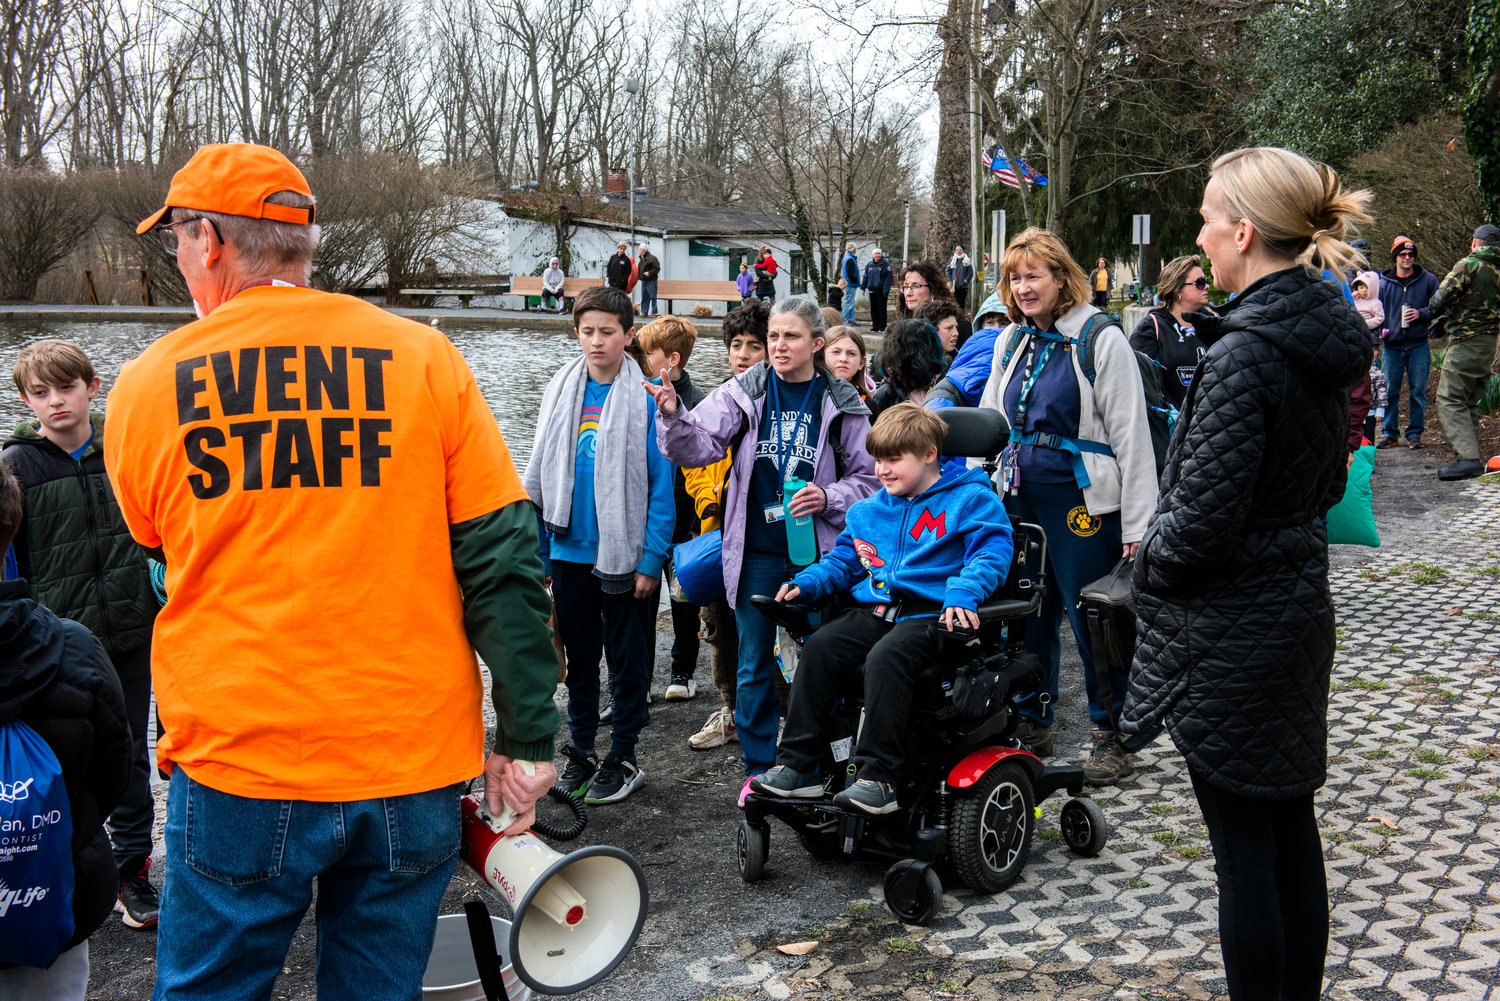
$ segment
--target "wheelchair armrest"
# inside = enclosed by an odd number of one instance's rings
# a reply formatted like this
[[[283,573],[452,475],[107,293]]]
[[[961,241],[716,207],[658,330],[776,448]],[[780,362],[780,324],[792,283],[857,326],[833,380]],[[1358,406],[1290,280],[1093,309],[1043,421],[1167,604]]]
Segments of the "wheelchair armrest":
[[[980,605],[976,612],[982,621],[1006,620],[1025,617],[1034,613],[1039,605],[1041,598],[1040,594],[1034,593],[1030,599],[1013,599],[1009,598],[993,599]]]
[[[763,595],[753,595],[750,599],[750,605],[776,625],[787,629],[793,636],[800,637],[810,634],[813,630],[809,617],[820,605],[795,602],[785,603],[776,601],[773,596]]]

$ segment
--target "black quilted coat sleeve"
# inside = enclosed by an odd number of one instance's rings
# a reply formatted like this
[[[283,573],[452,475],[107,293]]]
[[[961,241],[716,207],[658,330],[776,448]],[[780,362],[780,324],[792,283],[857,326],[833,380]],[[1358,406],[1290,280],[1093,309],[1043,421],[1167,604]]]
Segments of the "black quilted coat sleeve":
[[[1202,318],[1198,334],[1209,346],[1188,392],[1171,447],[1157,509],[1143,540],[1134,573],[1139,642],[1120,724],[1128,734],[1162,723],[1195,772],[1216,786],[1244,795],[1277,798],[1303,795],[1325,780],[1328,687],[1334,652],[1334,612],[1327,579],[1326,510],[1342,496],[1346,469],[1349,391],[1368,369],[1371,347],[1358,315],[1336,287],[1295,268],[1268,276],[1246,289],[1222,318]]]

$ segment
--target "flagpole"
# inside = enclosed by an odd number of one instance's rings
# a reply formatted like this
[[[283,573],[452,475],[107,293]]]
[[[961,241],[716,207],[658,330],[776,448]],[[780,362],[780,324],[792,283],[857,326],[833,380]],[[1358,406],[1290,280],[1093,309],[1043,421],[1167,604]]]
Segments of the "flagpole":
[[[971,9],[970,25],[971,33],[965,44],[970,47],[969,57],[966,61],[968,72],[971,138],[969,183],[970,191],[969,205],[970,209],[971,234],[969,249],[972,261],[980,251],[978,198],[984,187],[979,180],[979,162],[982,139],[982,126],[978,103],[975,54],[979,31],[980,7],[979,0],[974,0]]]

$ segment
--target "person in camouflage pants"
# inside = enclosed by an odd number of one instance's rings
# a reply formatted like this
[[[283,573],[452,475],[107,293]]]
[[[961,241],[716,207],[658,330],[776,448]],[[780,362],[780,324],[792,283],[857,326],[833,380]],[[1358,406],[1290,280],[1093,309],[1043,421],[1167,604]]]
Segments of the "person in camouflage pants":
[[[1475,231],[1470,254],[1458,262],[1443,280],[1429,305],[1433,316],[1446,315],[1449,344],[1442,365],[1436,400],[1437,415],[1447,439],[1457,458],[1438,472],[1441,480],[1459,480],[1481,475],[1486,467],[1479,453],[1477,403],[1488,381],[1500,331],[1500,228],[1486,223]]]

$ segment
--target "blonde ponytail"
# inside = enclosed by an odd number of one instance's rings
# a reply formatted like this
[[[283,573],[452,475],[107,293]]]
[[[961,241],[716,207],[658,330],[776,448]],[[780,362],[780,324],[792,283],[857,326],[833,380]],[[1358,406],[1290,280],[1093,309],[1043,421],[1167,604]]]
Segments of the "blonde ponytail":
[[[1374,194],[1368,190],[1345,191],[1335,170],[1288,150],[1274,147],[1258,147],[1236,150],[1217,159],[1210,173],[1217,179],[1231,218],[1249,220],[1269,255],[1297,261],[1315,272],[1330,270],[1336,273],[1363,258],[1348,242],[1357,225],[1373,221],[1367,210]]]

